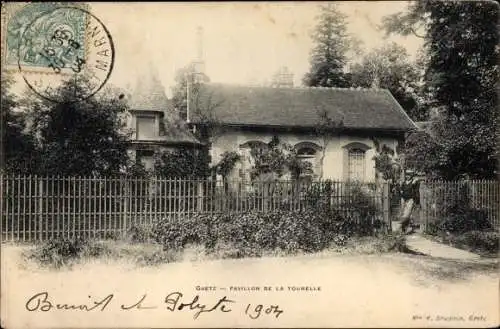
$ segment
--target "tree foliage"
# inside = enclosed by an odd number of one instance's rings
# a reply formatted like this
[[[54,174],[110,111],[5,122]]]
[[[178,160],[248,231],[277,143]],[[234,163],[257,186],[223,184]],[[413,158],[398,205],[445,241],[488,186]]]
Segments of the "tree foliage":
[[[13,81],[12,75],[7,72],[2,71],[1,78],[1,117],[2,129],[0,129],[1,135],[1,169],[6,172],[14,173],[30,173],[36,165],[36,151],[33,138],[26,130],[27,123],[24,113],[16,110],[19,105],[18,100],[10,91]]]
[[[209,163],[206,160],[206,155],[201,149],[187,148],[179,148],[172,150],[165,151],[155,154],[154,171],[155,174],[163,177],[172,178],[187,178],[191,179],[203,177],[207,177],[210,173]]]
[[[375,167],[376,177],[382,179],[391,183],[395,183],[399,181],[401,173],[401,162],[399,157],[396,153],[395,150],[385,144],[381,144],[379,140],[373,139],[376,153],[373,159],[375,163]]]
[[[304,77],[303,81],[306,86],[339,87],[349,87],[349,80],[344,70],[346,63],[346,53],[350,49],[352,42],[351,37],[348,35],[346,25],[346,15],[339,11],[335,4],[329,3],[320,7],[320,13],[317,18],[317,24],[312,34],[314,45],[310,55],[310,70]]]
[[[405,141],[405,167],[410,169],[420,174],[427,174],[431,178],[440,178],[434,170],[434,169],[439,167],[440,155],[438,147],[434,138],[428,132],[422,131],[416,131],[409,134],[408,135]],[[441,161],[446,161],[446,157],[442,157]]]
[[[418,97],[420,74],[416,65],[410,59],[408,53],[405,48],[395,43],[390,44],[379,47],[364,55],[360,63],[354,64],[351,68],[351,80],[352,86],[368,88],[373,87],[388,89],[411,118],[418,121],[426,119],[426,112],[418,105]]]
[[[46,175],[113,175],[118,174],[128,165],[128,157],[126,152],[129,135],[126,130],[124,117],[127,107],[118,91],[108,88],[93,96],[82,100],[74,96],[85,94],[84,89],[87,88],[84,82],[69,81],[56,90],[58,102],[42,99],[29,95],[22,101],[32,120],[31,131],[36,138],[39,157],[39,162],[35,172]]]
[[[428,99],[428,103],[436,113],[430,131],[432,142],[426,141],[417,144],[417,149],[408,148],[409,153],[422,152],[436,155],[433,160],[424,166],[427,171],[445,179],[468,178],[492,178],[496,176],[496,169],[498,162],[498,121],[496,85],[498,78],[498,40],[497,25],[499,8],[497,3],[485,1],[428,1],[412,2],[406,13],[399,13],[386,18],[386,25],[388,32],[415,33],[425,37],[425,49],[427,57],[424,81],[424,93]]]

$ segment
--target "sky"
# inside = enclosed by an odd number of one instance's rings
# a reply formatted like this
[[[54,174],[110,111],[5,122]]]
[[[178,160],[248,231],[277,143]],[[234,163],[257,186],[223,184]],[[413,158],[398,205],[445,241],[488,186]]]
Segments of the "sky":
[[[239,3],[91,3],[93,13],[100,18],[112,35],[116,50],[115,67],[110,82],[116,84],[135,84],[134,78],[150,64],[156,69],[167,93],[170,93],[176,70],[184,66],[197,55],[197,45],[196,30],[197,26],[203,27],[203,50],[207,76],[214,82],[242,84],[257,83],[265,83],[280,66],[287,66],[294,74],[295,85],[300,85],[302,77],[309,70],[309,55],[312,44],[310,34],[314,26],[319,3],[305,2]],[[339,2],[339,9],[348,15],[348,31],[363,42],[363,47],[368,50],[390,41],[398,42],[407,48],[410,54],[414,54],[421,44],[418,38],[393,37],[385,40],[383,32],[377,29],[383,16],[406,9],[406,2],[379,2],[357,1],[355,2]]]
[[[213,82],[241,84],[263,84],[270,80],[272,74],[282,66],[287,66],[294,74],[294,85],[300,85],[303,75],[309,70],[309,55],[312,45],[310,34],[315,24],[315,17],[318,12],[318,2],[293,2],[160,3],[103,3],[95,2],[90,4],[92,13],[102,21],[112,36],[115,48],[115,59],[114,68],[109,83],[119,87],[130,87],[136,85],[139,75],[143,75],[151,65],[157,73],[168,96],[174,83],[175,72],[196,58],[197,52],[196,30],[199,25],[203,28],[203,51],[207,74]],[[377,29],[383,16],[405,9],[407,2],[361,1],[338,2],[340,10],[348,15],[348,31],[363,42],[363,49],[368,50],[390,41],[395,41],[406,47],[411,55],[422,45],[418,38],[395,36],[385,40],[383,32]]]

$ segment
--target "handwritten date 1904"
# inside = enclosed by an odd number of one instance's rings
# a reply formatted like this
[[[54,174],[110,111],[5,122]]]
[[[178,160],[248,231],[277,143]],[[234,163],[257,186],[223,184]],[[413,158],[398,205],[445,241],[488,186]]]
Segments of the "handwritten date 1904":
[[[277,318],[284,312],[280,309],[278,305],[271,305],[268,307],[264,307],[264,305],[260,304],[254,307],[250,307],[253,305],[249,304],[248,304],[245,310],[245,314],[247,314],[251,319],[255,319],[259,318],[262,314],[273,315]]]

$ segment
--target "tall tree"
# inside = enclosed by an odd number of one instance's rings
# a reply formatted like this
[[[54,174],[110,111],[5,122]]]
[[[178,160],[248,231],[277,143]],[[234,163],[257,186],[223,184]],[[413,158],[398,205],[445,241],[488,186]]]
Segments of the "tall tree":
[[[349,86],[349,80],[344,70],[346,62],[346,53],[350,49],[351,39],[347,32],[346,23],[346,15],[339,11],[335,4],[330,3],[320,7],[320,13],[317,18],[317,24],[312,34],[314,45],[310,55],[310,70],[304,77],[303,81],[306,86],[339,87],[345,87]]]
[[[1,79],[1,122],[2,128],[0,129],[1,135],[1,151],[0,158],[2,162],[0,169],[6,172],[14,173],[30,173],[36,165],[37,155],[33,137],[26,130],[27,121],[24,113],[16,110],[19,104],[14,94],[9,91],[14,81],[11,74],[2,70]]]
[[[356,87],[376,87],[388,89],[411,118],[417,121],[424,120],[427,116],[424,110],[418,106],[418,97],[420,73],[416,64],[411,61],[405,48],[395,43],[391,43],[375,49],[363,56],[362,62],[354,64],[351,68],[351,77],[352,85]]]
[[[418,151],[436,154],[436,158],[427,171],[447,179],[465,178],[491,178],[496,177],[499,151],[499,144],[497,127],[498,123],[496,84],[498,80],[498,40],[497,25],[499,12],[498,3],[485,1],[440,1],[428,0],[411,3],[407,12],[389,16],[385,21],[388,32],[413,33],[425,38],[425,49],[427,53],[427,65],[424,80],[424,89],[430,105],[436,112],[431,129],[432,143],[422,143],[432,148]]]
[[[38,141],[41,160],[37,172],[41,174],[66,175],[111,175],[120,173],[127,165],[129,159],[126,152],[129,135],[125,127],[124,115],[127,107],[122,95],[115,90],[109,88],[89,98],[83,99],[75,99],[75,95],[85,94],[86,83],[77,83],[70,81],[60,87],[56,94],[59,101],[57,102],[31,97],[24,101],[26,107],[30,109],[33,123],[31,128]]]
[[[197,100],[196,96],[198,95],[203,83],[211,82],[210,81],[209,77],[203,73],[197,72],[194,64],[191,63],[176,71],[175,80],[176,84],[172,89],[172,102],[177,115],[180,119],[185,121],[187,120],[188,92],[189,91],[190,110],[196,109],[201,104],[193,104],[193,102]]]
[[[167,171],[176,172],[183,177],[188,175],[200,177],[208,175],[211,162],[211,158],[209,150],[210,143],[216,134],[219,127],[217,119],[214,110],[218,105],[217,103],[212,101],[211,95],[206,96],[206,90],[203,85],[210,81],[209,77],[202,72],[197,72],[196,67],[193,62],[178,70],[175,78],[176,84],[172,89],[172,104],[175,112],[168,116],[166,126],[177,130],[192,133],[198,140],[204,144],[201,148],[196,148],[184,149],[173,152],[165,152],[158,157],[155,163],[155,171],[167,174]],[[188,118],[191,123],[194,117],[197,119],[195,129],[189,125]]]

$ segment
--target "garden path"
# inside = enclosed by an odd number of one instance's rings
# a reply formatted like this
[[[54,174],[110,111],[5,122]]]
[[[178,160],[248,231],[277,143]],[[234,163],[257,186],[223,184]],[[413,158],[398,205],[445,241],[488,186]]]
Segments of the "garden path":
[[[424,254],[432,257],[441,258],[463,260],[476,260],[480,259],[480,256],[476,254],[447,245],[433,241],[425,237],[417,233],[406,236],[406,243],[409,249],[412,251]]]

